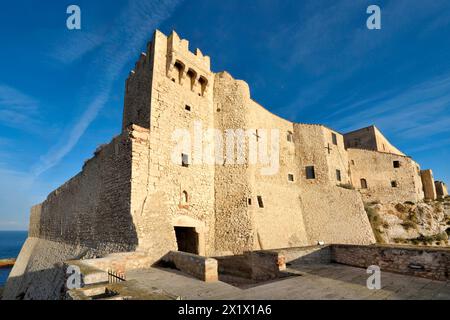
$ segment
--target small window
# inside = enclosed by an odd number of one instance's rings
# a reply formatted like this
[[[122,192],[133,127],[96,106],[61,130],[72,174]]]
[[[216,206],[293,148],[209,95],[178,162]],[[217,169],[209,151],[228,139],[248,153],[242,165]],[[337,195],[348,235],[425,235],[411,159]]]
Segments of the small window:
[[[257,196],[258,204],[259,208],[264,208],[264,205],[263,201],[262,196]]]
[[[294,175],[292,174],[288,174],[288,181],[290,182],[294,182]]]
[[[400,161],[393,161],[393,167],[396,168],[400,168]]]
[[[208,82],[206,78],[202,76],[200,76],[199,81],[200,86],[201,90],[201,91],[200,95],[203,96],[204,96],[204,95]]]
[[[337,142],[337,135],[334,133],[332,133],[332,143],[335,145],[339,144]]]
[[[293,142],[293,133],[290,131],[288,131],[287,134],[287,141],[289,142]]]
[[[189,69],[187,73],[187,75],[190,80],[190,89],[193,90],[194,90],[195,82],[197,77],[197,73],[194,70],[190,69]]]
[[[355,161],[353,160],[351,160],[351,164],[354,165],[355,165]]]
[[[307,166],[306,169],[306,178],[309,179],[315,179],[315,170],[314,166]]]
[[[185,110],[190,112],[191,110],[191,106],[187,105],[185,105]]]
[[[183,204],[187,204],[188,202],[188,195],[187,191],[183,191],[182,193],[181,202]]]
[[[181,62],[177,61],[176,61],[174,65],[174,66],[178,73],[178,83],[181,83],[181,78],[182,80],[184,70],[185,68],[184,66]],[[175,79],[173,79],[171,80],[175,82]]]
[[[187,154],[182,154],[182,166],[184,167],[188,167],[189,165],[189,158]]]
[[[361,189],[367,189],[368,187],[366,179],[361,179],[360,181],[361,185]]]
[[[398,186],[398,185],[397,181],[391,181],[391,185],[393,188],[397,188]]]
[[[248,198],[248,205],[251,206],[252,204],[252,199],[250,198]]]
[[[342,181],[341,172],[340,170],[336,170],[336,175],[337,181]]]

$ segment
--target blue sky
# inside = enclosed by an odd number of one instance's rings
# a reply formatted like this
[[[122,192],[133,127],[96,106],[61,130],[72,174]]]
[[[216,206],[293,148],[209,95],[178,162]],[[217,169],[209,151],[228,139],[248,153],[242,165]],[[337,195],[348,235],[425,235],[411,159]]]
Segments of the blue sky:
[[[0,16],[0,230],[19,230],[28,228],[29,207],[44,200],[47,194],[81,170],[82,163],[90,157],[98,145],[109,141],[120,132],[125,79],[156,27],[168,35],[172,29],[190,41],[192,50],[198,47],[211,58],[213,71],[228,70],[234,77],[248,81],[254,99],[276,114],[296,122],[321,123],[343,132],[375,123],[396,146],[417,160],[423,168],[433,168],[436,178],[450,183],[450,2],[446,0],[398,0],[386,1],[342,0],[300,1],[238,0],[80,1],[33,1],[17,0],[2,3]],[[66,8],[71,4],[80,5],[82,13],[82,30],[71,31],[66,28]],[[380,5],[382,12],[382,30],[366,29],[366,8],[371,4]]]

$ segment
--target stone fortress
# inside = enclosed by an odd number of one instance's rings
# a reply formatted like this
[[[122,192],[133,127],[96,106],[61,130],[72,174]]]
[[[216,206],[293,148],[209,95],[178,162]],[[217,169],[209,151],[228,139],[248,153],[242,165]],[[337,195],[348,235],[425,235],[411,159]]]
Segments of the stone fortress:
[[[109,143],[98,148],[94,157],[86,161],[81,172],[49,195],[45,201],[31,209],[29,236],[12,271],[4,296],[15,297],[21,293],[31,297],[40,297],[56,295],[59,289],[48,284],[59,276],[58,265],[67,260],[96,258],[119,252],[138,252],[145,255],[150,262],[156,262],[169,252],[178,250],[208,257],[242,254],[247,251],[325,244],[374,244],[375,240],[363,203],[376,200],[386,202],[419,201],[425,198],[434,199],[447,195],[445,184],[433,180],[432,170],[422,170],[418,164],[391,144],[375,126],[343,134],[322,125],[294,123],[276,116],[252,100],[248,83],[233,78],[228,72],[213,73],[210,68],[210,58],[197,49],[194,53],[189,50],[189,43],[173,32],[169,37],[156,30],[145,52],[140,57],[126,82],[122,132]],[[173,132],[183,127],[195,136],[195,122],[201,122],[204,129],[213,128],[224,132],[229,129],[277,129],[279,133],[279,168],[275,174],[261,175],[262,164],[229,164],[225,156],[223,163],[208,164],[195,162],[195,154],[201,146],[179,153],[179,163],[172,161],[174,147]]]

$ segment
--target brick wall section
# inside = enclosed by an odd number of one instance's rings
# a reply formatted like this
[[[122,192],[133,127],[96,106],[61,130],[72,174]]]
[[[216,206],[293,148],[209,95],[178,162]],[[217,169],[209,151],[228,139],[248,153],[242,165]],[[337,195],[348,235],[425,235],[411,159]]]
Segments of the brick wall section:
[[[332,245],[332,261],[352,266],[367,268],[368,266],[375,265],[379,266],[382,271],[392,272],[421,277],[444,281],[450,280],[450,248],[420,248],[396,246],[378,245],[367,246],[349,245]]]

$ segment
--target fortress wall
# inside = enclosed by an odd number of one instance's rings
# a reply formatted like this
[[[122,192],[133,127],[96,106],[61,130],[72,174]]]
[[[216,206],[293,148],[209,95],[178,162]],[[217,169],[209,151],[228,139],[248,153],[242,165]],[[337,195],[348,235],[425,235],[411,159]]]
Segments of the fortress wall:
[[[174,33],[168,37],[157,31],[153,39],[152,51],[149,55],[153,66],[150,121],[150,132],[146,156],[143,148],[135,162],[139,167],[134,175],[136,183],[133,187],[132,211],[139,217],[139,231],[143,236],[139,248],[156,255],[177,249],[175,226],[194,227],[199,237],[199,253],[203,255],[211,254],[214,250],[214,166],[202,163],[202,131],[212,127],[213,119],[212,88],[214,79],[210,71],[205,69],[209,67],[207,58],[200,53],[194,54],[189,51],[187,40],[182,40]],[[209,81],[206,90],[202,91],[198,82],[201,76]],[[189,167],[183,167],[181,163],[183,152],[189,156]],[[193,88],[188,73],[189,69],[196,73],[196,79]],[[178,62],[183,64],[184,68],[180,75],[174,65]],[[187,142],[187,149],[181,148],[183,140]],[[187,202],[184,201],[183,191],[187,193]],[[186,109],[186,105],[190,107],[190,111]]]
[[[351,174],[353,184],[362,194],[364,201],[402,202],[409,201],[416,202],[423,199],[422,183],[420,177],[420,169],[417,163],[408,157],[367,150],[355,149],[348,149]],[[361,179],[367,180],[367,189],[363,189],[361,183]],[[394,168],[394,161],[400,161],[400,168]],[[398,187],[392,187],[391,183],[395,181]]]
[[[377,150],[377,144],[374,126],[364,128],[360,129],[344,134],[345,144],[346,148],[357,148],[371,150]]]
[[[335,131],[326,127],[322,126],[323,135],[326,145],[324,149],[319,151],[327,153],[327,159],[329,175],[329,181],[333,184],[351,184],[349,170],[348,154],[345,148],[344,136]],[[339,182],[338,178],[337,169],[340,173],[341,180]],[[337,136],[336,137],[336,144],[333,143],[333,135]]]
[[[133,248],[137,242],[137,238],[129,208],[130,198],[131,156],[131,147],[132,143],[128,131],[113,139],[111,143],[101,146],[96,152],[95,156],[86,162],[79,174],[51,193],[43,203],[33,208],[31,212],[30,223],[30,236],[48,240],[92,247],[114,247],[126,249]]]
[[[448,191],[447,187],[445,183],[441,181],[435,181],[435,186],[438,199],[439,198],[445,198],[447,195],[448,197]]]
[[[347,148],[353,148],[370,150],[382,152],[395,154],[404,156],[404,154],[389,142],[383,134],[374,126],[363,128],[355,131],[344,134],[345,144]]]
[[[435,200],[437,199],[437,195],[433,174],[431,168],[430,169],[424,170],[420,171],[421,180],[423,184],[424,195],[425,199],[431,200]]]
[[[298,160],[296,163],[300,169],[300,173],[301,185],[308,185],[327,184],[334,183],[335,179],[331,180],[328,166],[327,151],[326,149],[327,145],[324,134],[323,127],[320,125],[298,124],[294,124],[294,137],[296,152]],[[314,166],[315,179],[307,179],[306,172],[306,166]]]
[[[335,131],[321,125],[307,124],[294,124],[296,152],[299,160],[296,165],[300,167],[300,176],[304,185],[328,184],[326,185],[348,184],[350,181],[348,166],[348,158],[344,143],[344,139],[342,135]],[[315,175],[315,179],[307,179],[306,170],[306,166],[314,166]],[[337,178],[337,170],[339,170],[341,175],[341,182]],[[336,144],[333,143],[333,134],[336,135]]]
[[[134,124],[138,125],[144,128],[149,128],[150,122],[150,106],[152,79],[153,65],[151,56],[153,49],[153,42],[149,42],[147,46],[147,52],[141,54],[139,58],[125,83],[125,89],[123,115],[122,126],[122,130],[125,130],[129,125]]]
[[[131,174],[132,165],[131,152],[134,143],[133,132],[131,128],[97,150],[94,157],[86,162],[81,172],[62,186],[51,193],[43,203],[32,208],[30,218],[29,237],[23,247],[6,285],[5,298],[10,299],[59,299],[59,293],[65,281],[62,267],[62,261],[103,256],[112,252],[131,251],[137,247],[138,237],[130,210]]]
[[[252,250],[254,242],[254,228],[251,214],[248,209],[248,198],[252,198],[252,192],[250,182],[250,172],[248,166],[248,155],[246,155],[245,164],[234,164],[225,158],[223,163],[215,166],[214,188],[215,206],[215,243],[216,255],[235,254],[241,253],[245,250]],[[249,87],[245,82],[233,79],[227,72],[216,74],[214,84],[214,104],[215,112],[214,125],[222,134],[229,129],[240,129],[245,130],[249,129],[248,119],[250,100],[250,94]],[[224,149],[222,155],[227,153]],[[233,161],[237,161],[235,156]]]
[[[248,207],[249,213],[253,216],[254,226],[254,249],[269,249],[293,246],[300,246],[308,244],[308,240],[303,220],[302,210],[299,201],[300,169],[298,165],[296,150],[294,141],[288,141],[288,133],[294,133],[293,123],[272,114],[254,101],[250,101],[248,109],[248,124],[250,128],[267,130],[268,140],[266,144],[270,156],[277,160],[267,164],[261,163],[249,166],[250,175],[251,203]],[[279,154],[271,149],[273,133],[278,133],[273,138],[279,146]],[[264,208],[259,207],[257,196],[262,196]],[[258,135],[262,137],[258,140],[263,142],[262,131],[258,129]],[[295,181],[289,181],[288,174],[292,174]]]
[[[150,133],[148,129],[142,128],[137,126],[133,126],[133,131],[132,160],[131,185],[131,189],[130,210],[133,216],[139,241],[137,250],[146,252],[149,260],[155,262],[169,251],[176,248],[173,238],[173,230],[170,219],[167,214],[161,214],[160,210],[164,210],[165,203],[155,200],[149,192],[153,186],[150,181],[152,179],[150,172],[152,164],[149,159],[150,147]],[[154,210],[147,210],[151,206]]]
[[[375,243],[375,238],[361,199],[361,195],[356,191],[350,190],[335,186],[313,185],[302,186],[300,199],[306,228],[308,235],[310,244],[316,244],[320,241],[330,244],[340,243],[345,244],[370,244]]]
[[[398,149],[389,142],[387,138],[383,135],[377,127],[374,127],[374,130],[376,139],[377,147],[376,151],[377,150],[381,152],[385,152],[405,156],[405,154]]]
[[[40,238],[28,237],[22,248],[14,267],[10,274],[4,290],[3,297],[4,300],[58,300],[62,299],[64,290],[66,276],[63,265],[63,261],[74,259],[92,258],[105,255],[109,253],[108,248],[99,249],[93,248],[78,244],[73,244],[57,241],[52,241]]]
[[[348,168],[348,156],[345,149],[343,136],[332,130],[320,125],[294,124],[296,154],[298,159],[295,163],[300,166],[301,174],[299,200],[309,243],[316,244],[319,240],[328,243],[372,243],[374,238],[361,197],[358,192],[339,187],[335,185],[350,183]],[[306,166],[314,166],[315,172],[315,179],[306,179]],[[336,168],[341,171],[341,182],[337,181]],[[337,146],[333,142],[332,133],[336,134]]]

